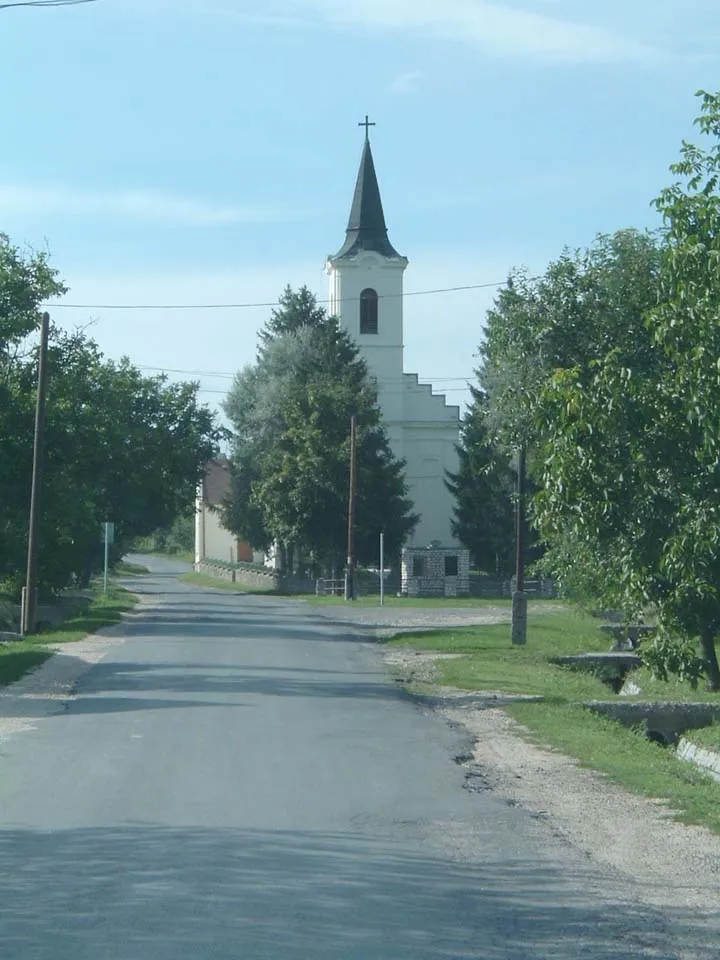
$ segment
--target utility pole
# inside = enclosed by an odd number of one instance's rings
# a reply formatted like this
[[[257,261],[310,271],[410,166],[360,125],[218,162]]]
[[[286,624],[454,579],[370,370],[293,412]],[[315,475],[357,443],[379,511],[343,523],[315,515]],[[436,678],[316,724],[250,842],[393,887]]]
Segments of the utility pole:
[[[356,418],[354,414],[351,418],[350,435],[350,473],[348,518],[347,561],[345,583],[345,601],[355,600],[355,519],[356,497]]]
[[[40,514],[40,497],[42,481],[44,446],[45,405],[47,389],[47,359],[50,316],[46,311],[42,318],[38,373],[38,378],[31,490],[25,599],[21,628],[22,636],[34,632],[37,603],[37,567],[38,533]]]
[[[526,445],[522,441],[518,454],[518,469],[516,515],[516,582],[512,600],[512,619],[511,636],[513,645],[525,645],[527,640],[527,596],[525,592],[525,560],[526,538],[525,498],[526,478]]]

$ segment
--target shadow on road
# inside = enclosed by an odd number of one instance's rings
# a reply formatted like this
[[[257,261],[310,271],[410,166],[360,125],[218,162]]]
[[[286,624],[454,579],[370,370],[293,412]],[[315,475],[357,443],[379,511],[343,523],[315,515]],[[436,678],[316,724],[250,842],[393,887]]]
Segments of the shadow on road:
[[[619,960],[640,956],[666,957],[667,920],[625,903],[598,906],[592,895],[593,880],[574,875],[572,884],[557,872],[530,862],[488,862],[478,867],[429,856],[414,856],[394,841],[376,842],[357,834],[176,829],[140,825],[136,828],[81,829],[46,833],[19,830],[0,832],[0,947],[4,960],[139,960],[161,958],[176,960],[311,960],[429,960],[433,958],[482,958],[486,960]],[[696,942],[691,919],[671,918],[685,943]]]
[[[395,685],[378,680],[375,674],[368,673],[368,682],[357,681],[355,674],[344,682],[340,679],[344,674],[326,670],[324,677],[313,669],[305,674],[284,668],[268,669],[264,667],[250,668],[232,665],[185,663],[116,663],[105,661],[97,666],[78,683],[77,692],[80,696],[121,692],[132,694],[192,695],[259,696],[304,698],[310,697],[394,700],[407,698],[405,692]],[[105,697],[97,699],[97,708],[101,710]],[[199,705],[214,706],[207,700],[202,700]],[[78,701],[72,705],[73,712],[77,707]]]

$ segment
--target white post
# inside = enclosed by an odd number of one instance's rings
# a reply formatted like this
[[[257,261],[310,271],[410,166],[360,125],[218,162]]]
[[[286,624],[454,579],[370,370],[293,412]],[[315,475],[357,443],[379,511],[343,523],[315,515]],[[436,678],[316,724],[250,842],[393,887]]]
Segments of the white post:
[[[23,637],[25,636],[25,612],[27,589],[24,585],[21,590],[20,624],[20,636]]]
[[[105,521],[104,528],[104,595],[107,595],[108,587],[108,576],[109,556],[110,524]]]
[[[381,531],[380,536],[380,606],[384,605],[384,532]]]

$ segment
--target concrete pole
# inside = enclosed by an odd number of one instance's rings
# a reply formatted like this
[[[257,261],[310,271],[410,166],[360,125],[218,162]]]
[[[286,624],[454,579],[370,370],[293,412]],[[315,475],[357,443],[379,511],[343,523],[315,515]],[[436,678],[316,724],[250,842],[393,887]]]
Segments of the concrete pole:
[[[525,583],[526,520],[525,515],[526,461],[526,448],[523,442],[520,448],[518,456],[518,468],[516,518],[516,582],[512,600],[512,624],[511,633],[513,645],[525,645],[527,641],[527,596],[524,589]]]
[[[40,351],[39,356],[37,393],[30,506],[26,583],[26,596],[21,627],[22,635],[32,633],[35,627],[37,608],[37,593],[38,537],[40,514],[40,497],[42,482],[44,447],[45,410],[47,387],[47,360],[50,316],[47,312],[42,316]]]

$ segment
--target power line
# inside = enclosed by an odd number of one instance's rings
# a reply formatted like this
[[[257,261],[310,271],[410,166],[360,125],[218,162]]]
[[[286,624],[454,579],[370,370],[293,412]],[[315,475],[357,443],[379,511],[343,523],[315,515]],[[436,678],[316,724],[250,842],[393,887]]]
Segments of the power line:
[[[173,368],[145,365],[135,365],[137,369],[144,371],[166,373],[170,373],[204,377],[221,378],[228,378],[232,379],[238,374],[227,371],[211,371],[196,369]],[[436,382],[465,381],[472,380],[475,375],[461,376],[449,376],[445,377],[430,375],[424,375],[424,379]],[[403,383],[403,377],[378,379],[379,384],[396,383]],[[421,386],[424,384],[420,383],[417,385]]]
[[[242,303],[172,304],[91,304],[51,303],[47,308],[56,309],[130,310],[204,310],[227,309],[271,308],[279,306],[279,300],[262,302]],[[474,284],[382,295],[378,299],[390,299],[403,298],[496,288],[507,285],[507,279],[502,281]],[[359,297],[337,299],[328,299],[316,300],[316,304],[359,302]],[[540,278],[532,277],[530,281]]]
[[[86,3],[96,2],[96,0],[16,0],[16,2],[8,2],[0,3],[0,9],[4,9],[14,7],[55,7],[76,5]]]
[[[433,396],[440,396],[447,393],[460,392],[468,392],[470,388],[469,387],[441,388],[440,393],[433,393]],[[217,388],[204,388],[200,387],[198,392],[208,394],[228,395],[228,391]],[[405,391],[383,391],[381,396],[400,396],[405,394]]]

